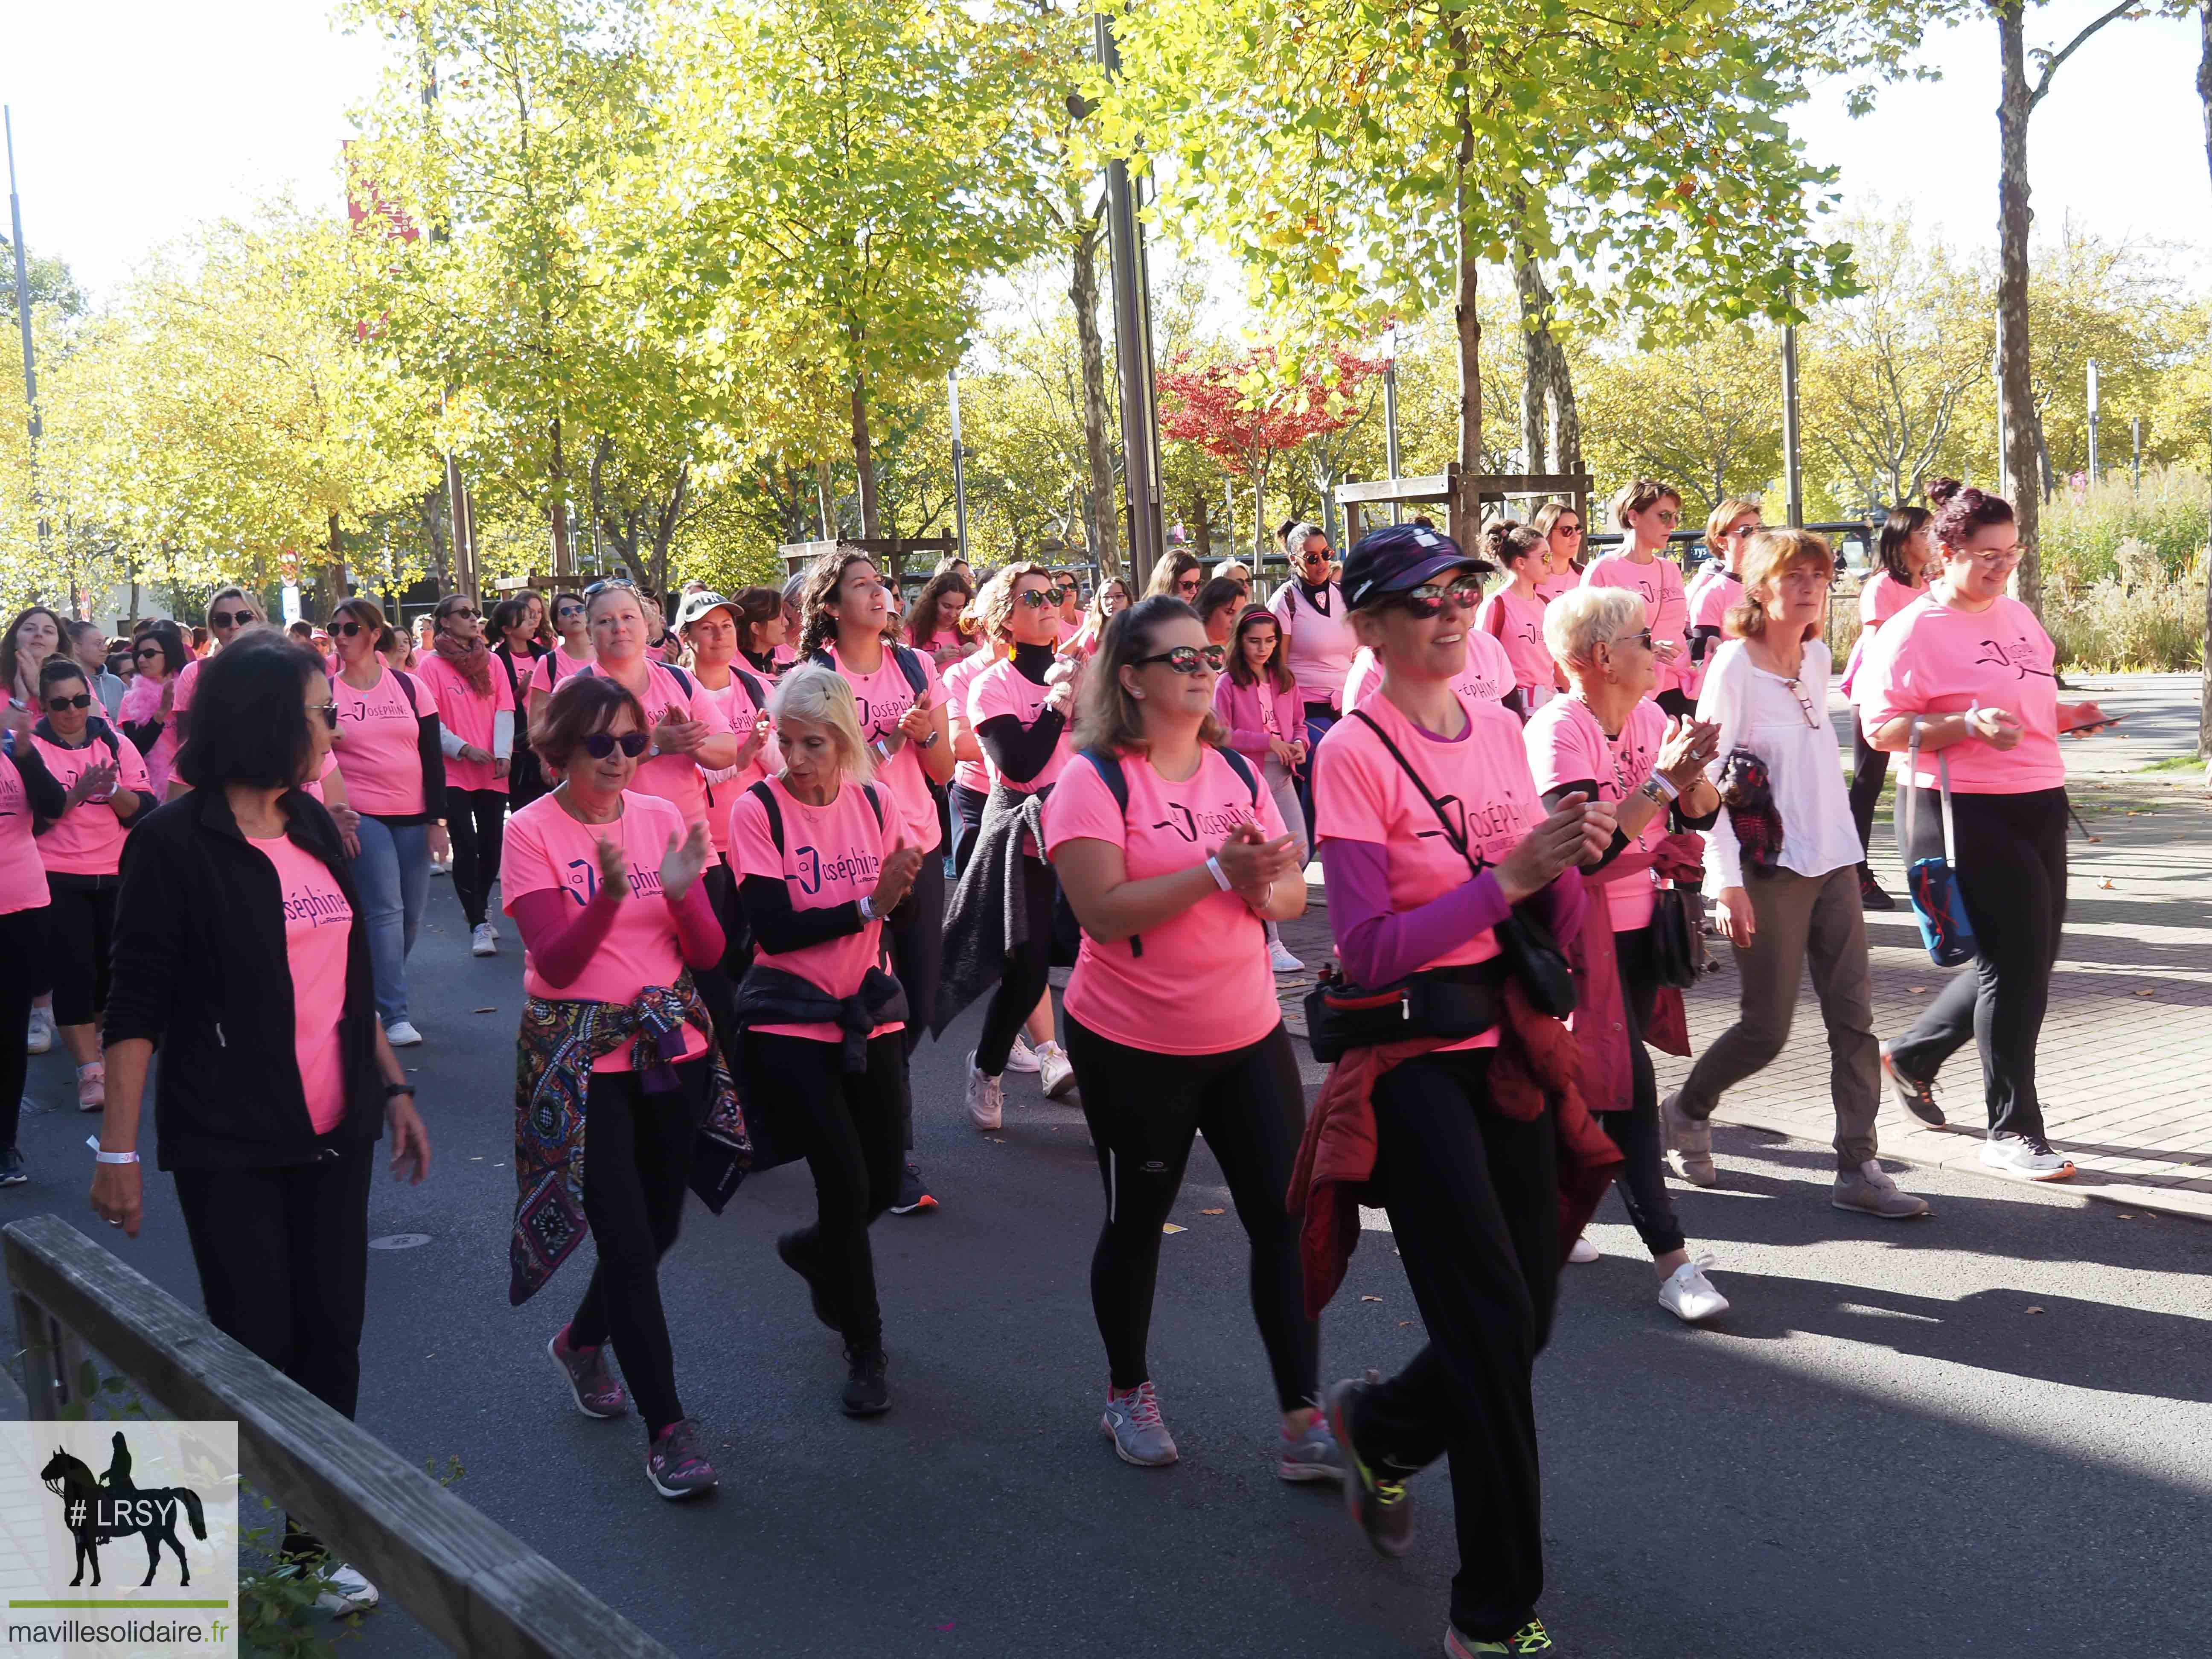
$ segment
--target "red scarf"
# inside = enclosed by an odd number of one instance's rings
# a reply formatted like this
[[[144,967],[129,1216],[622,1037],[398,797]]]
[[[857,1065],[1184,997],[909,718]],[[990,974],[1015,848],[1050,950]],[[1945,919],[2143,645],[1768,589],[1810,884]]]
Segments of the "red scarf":
[[[465,641],[449,632],[441,630],[435,636],[435,653],[460,674],[480,696],[491,696],[491,655],[480,637]]]

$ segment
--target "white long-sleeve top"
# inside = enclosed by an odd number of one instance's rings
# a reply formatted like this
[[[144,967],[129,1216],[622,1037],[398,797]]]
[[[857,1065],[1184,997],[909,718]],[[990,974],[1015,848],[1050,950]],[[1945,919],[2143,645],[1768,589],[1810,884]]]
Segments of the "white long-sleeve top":
[[[1844,784],[1839,745],[1827,714],[1827,690],[1832,660],[1824,642],[1807,642],[1796,686],[1753,664],[1741,640],[1725,642],[1710,661],[1698,704],[1698,717],[1720,726],[1715,761],[1708,770],[1717,782],[1727,757],[1739,748],[1751,750],[1765,763],[1784,831],[1779,865],[1796,873],[1814,877],[1861,861],[1862,853]],[[1705,890],[1708,894],[1744,885],[1741,849],[1725,804],[1707,840]]]

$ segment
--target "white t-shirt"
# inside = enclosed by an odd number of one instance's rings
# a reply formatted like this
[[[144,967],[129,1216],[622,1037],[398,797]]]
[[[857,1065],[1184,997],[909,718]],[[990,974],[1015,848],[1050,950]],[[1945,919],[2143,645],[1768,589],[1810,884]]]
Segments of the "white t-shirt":
[[[1711,769],[1717,780],[1726,757],[1736,748],[1748,749],[1766,763],[1774,802],[1784,829],[1778,865],[1799,875],[1815,876],[1860,862],[1862,852],[1844,781],[1839,744],[1827,714],[1827,691],[1832,663],[1827,647],[1818,640],[1806,643],[1796,687],[1753,663],[1741,641],[1729,641],[1711,658],[1698,704],[1698,718],[1719,724],[1717,757]],[[1706,892],[1745,885],[1741,850],[1725,805],[1713,830],[1706,835]]]

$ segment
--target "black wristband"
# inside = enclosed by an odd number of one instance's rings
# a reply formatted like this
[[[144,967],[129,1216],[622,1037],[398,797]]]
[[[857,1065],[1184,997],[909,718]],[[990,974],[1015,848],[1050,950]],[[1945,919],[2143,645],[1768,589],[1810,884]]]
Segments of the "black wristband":
[[[385,1098],[389,1101],[401,1095],[414,1097],[417,1092],[416,1085],[410,1083],[387,1083],[385,1086]]]

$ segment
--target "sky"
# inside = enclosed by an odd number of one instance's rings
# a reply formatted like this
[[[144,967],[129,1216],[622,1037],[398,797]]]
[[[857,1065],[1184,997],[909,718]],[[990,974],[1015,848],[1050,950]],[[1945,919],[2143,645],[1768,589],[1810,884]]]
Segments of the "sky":
[[[0,56],[0,100],[11,106],[27,243],[37,252],[63,257],[95,297],[106,297],[153,248],[206,220],[248,213],[256,201],[289,189],[303,205],[342,206],[334,166],[349,108],[368,97],[380,71],[374,42],[333,33],[315,0],[86,0],[52,6],[11,4],[6,52]],[[2031,128],[2031,178],[2039,224],[2050,228],[2066,218],[2100,235],[2212,246],[2212,192],[2193,78],[2199,51],[2193,21],[2157,21],[2112,25],[2062,67]],[[1929,39],[1923,55],[1945,70],[1943,82],[1891,88],[1873,116],[1854,122],[1842,113],[1839,89],[1794,113],[1814,159],[1839,166],[1847,200],[1911,212],[1916,224],[1965,248],[1995,243],[1996,55],[1994,27],[1984,23]],[[2051,45],[2103,9],[2101,0],[2054,0],[2033,15],[2031,41]]]

